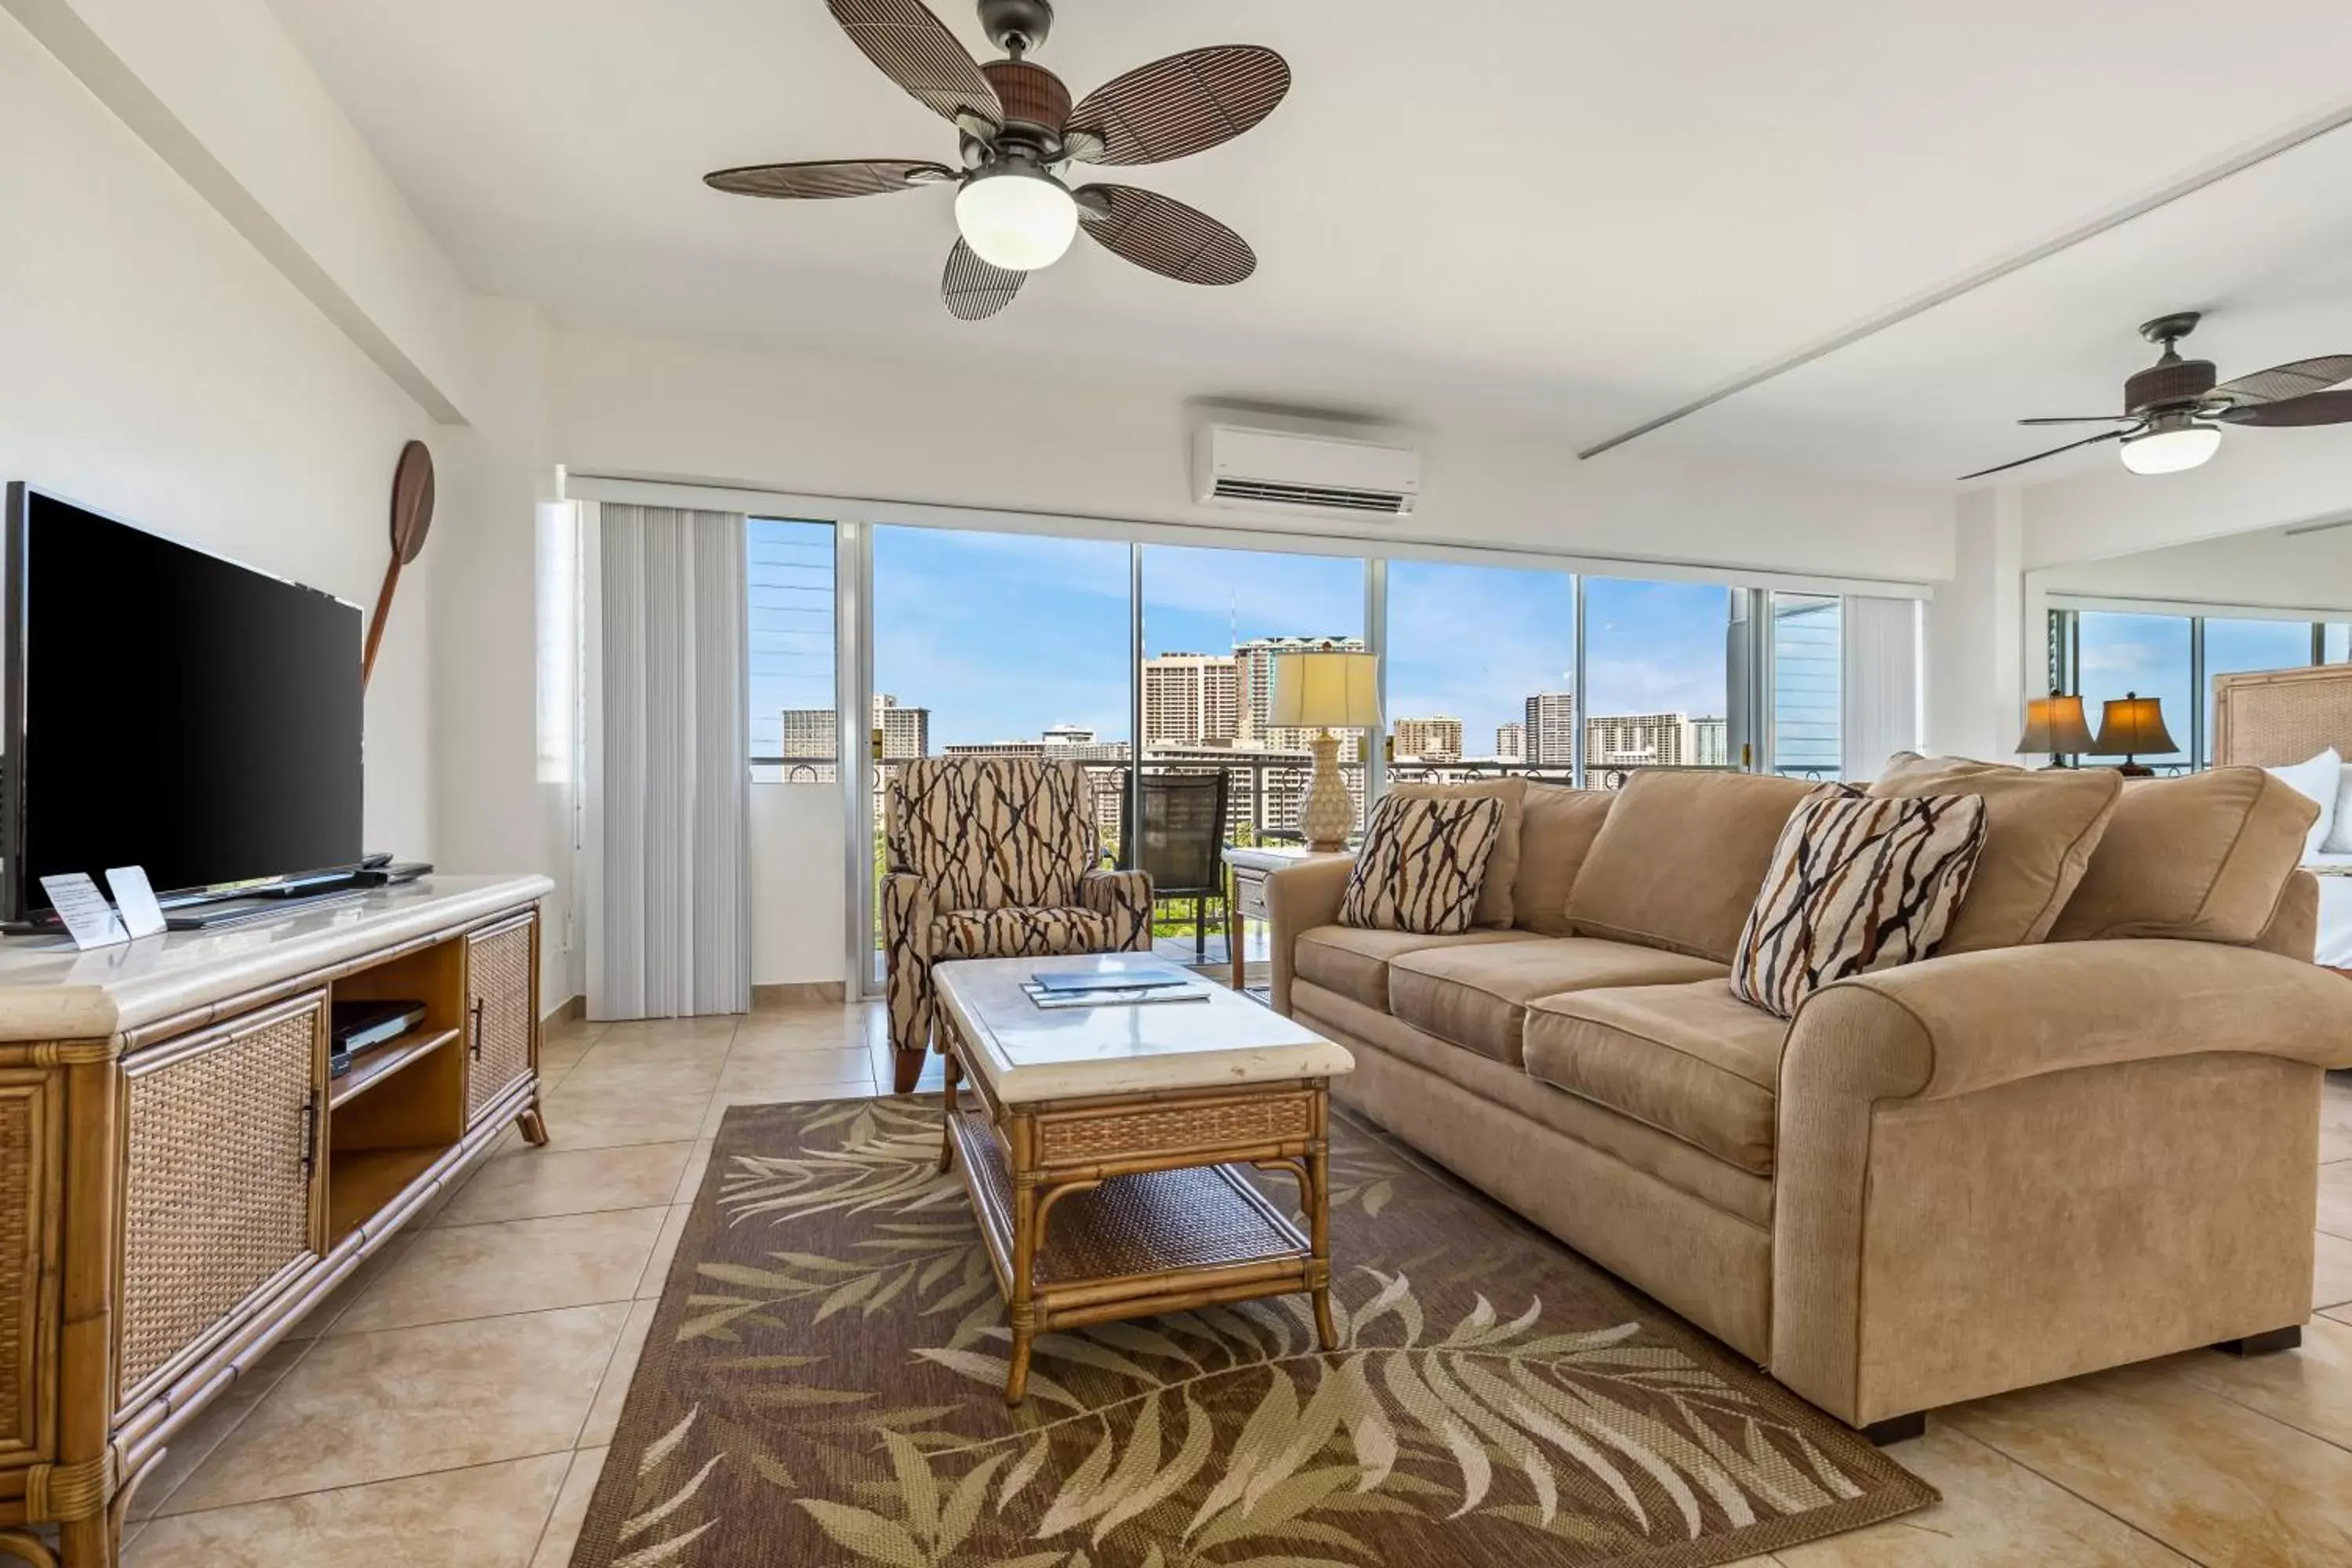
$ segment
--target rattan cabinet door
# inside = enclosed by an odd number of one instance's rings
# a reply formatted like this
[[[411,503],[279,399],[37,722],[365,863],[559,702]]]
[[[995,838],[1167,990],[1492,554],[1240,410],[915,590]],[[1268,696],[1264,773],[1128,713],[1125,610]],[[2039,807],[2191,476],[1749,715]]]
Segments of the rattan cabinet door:
[[[249,1301],[317,1259],[322,1226],[319,1151],[327,1022],[327,993],[316,990],[142,1052],[126,1062],[124,1198],[119,1405],[127,1406],[231,1329]]]
[[[537,926],[535,915],[528,915],[474,934],[468,940],[468,1120],[478,1116],[531,1068],[534,1024],[533,960]]]

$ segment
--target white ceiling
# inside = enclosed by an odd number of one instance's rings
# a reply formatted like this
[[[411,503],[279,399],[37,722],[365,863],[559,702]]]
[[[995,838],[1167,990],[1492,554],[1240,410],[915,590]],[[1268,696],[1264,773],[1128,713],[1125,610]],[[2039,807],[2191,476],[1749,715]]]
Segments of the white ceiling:
[[[1106,175],[1164,191],[1232,223],[1259,251],[1258,276],[1230,291],[1173,285],[1084,245],[992,323],[957,323],[936,299],[954,220],[940,190],[833,203],[765,204],[709,193],[699,174],[742,162],[861,156],[950,159],[952,132],[866,64],[815,0],[271,0],[285,23],[476,288],[538,301],[566,324],[912,361],[948,374],[977,374],[1017,352],[1025,373],[1139,380],[1193,395],[1277,400],[1433,423],[1475,413],[1583,447],[2343,107],[2352,5],[2294,0],[2235,12],[2189,0],[1985,0],[1967,6],[1738,0],[1493,0],[1478,7],[1359,0],[1066,0],[1044,62],[1080,92],[1143,60],[1209,42],[1263,42],[1291,59],[1297,85],[1275,117],[1236,142],[1179,163]],[[2198,305],[2218,312],[2193,343],[2230,374],[2352,344],[2352,130],[2339,131],[1660,432],[1636,448],[1930,482],[2034,449],[2007,421],[2025,413],[2104,412],[2150,353],[2132,333],[2143,317]],[[935,6],[977,54],[988,52],[968,3]],[[2335,433],[2281,431],[2231,437],[2330,441]]]

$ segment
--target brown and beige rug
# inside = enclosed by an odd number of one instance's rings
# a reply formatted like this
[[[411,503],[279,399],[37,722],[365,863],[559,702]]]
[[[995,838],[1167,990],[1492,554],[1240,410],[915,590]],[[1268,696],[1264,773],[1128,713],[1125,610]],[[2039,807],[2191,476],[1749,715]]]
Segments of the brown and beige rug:
[[[1932,1489],[1694,1330],[1376,1132],[1343,1120],[1335,1131],[1332,1233],[1341,1352],[1321,1353],[1303,1296],[1042,1337],[1024,1408],[1002,1404],[1007,1336],[995,1284],[958,1175],[938,1175],[939,1100],[905,1098],[734,1109],[722,1126],[573,1559],[574,1568],[1435,1568],[1551,1564],[1699,1568],[1849,1530],[1933,1502]]]

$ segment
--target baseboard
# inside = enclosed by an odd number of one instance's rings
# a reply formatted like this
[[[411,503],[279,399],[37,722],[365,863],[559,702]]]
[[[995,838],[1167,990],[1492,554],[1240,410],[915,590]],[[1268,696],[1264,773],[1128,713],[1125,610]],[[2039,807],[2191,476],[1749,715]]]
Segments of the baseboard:
[[[545,1012],[542,1018],[542,1026],[551,1026],[561,1023],[584,1021],[586,1016],[586,1000],[583,993],[575,994]]]
[[[752,988],[752,1010],[757,1011],[800,1006],[845,1004],[846,988],[842,981],[756,984]]]

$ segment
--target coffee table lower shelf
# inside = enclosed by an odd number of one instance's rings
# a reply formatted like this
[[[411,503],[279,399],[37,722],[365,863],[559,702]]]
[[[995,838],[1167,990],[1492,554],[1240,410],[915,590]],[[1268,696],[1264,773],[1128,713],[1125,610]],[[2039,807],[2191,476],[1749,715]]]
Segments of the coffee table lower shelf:
[[[1328,1259],[1317,1257],[1308,1237],[1234,1164],[1188,1164],[1097,1179],[1031,1174],[1024,1188],[984,1107],[951,1086],[945,1130],[954,1163],[961,1170],[1004,1298],[1014,1337],[1006,1401],[1016,1405],[1024,1397],[1031,1343],[1036,1334],[1107,1321],[1140,1317],[1300,1291],[1315,1295],[1318,1321],[1328,1323]],[[1321,1194],[1302,1193],[1309,1210]],[[1028,1290],[1019,1289],[1025,1268]]]

